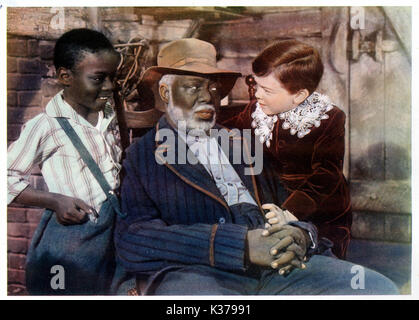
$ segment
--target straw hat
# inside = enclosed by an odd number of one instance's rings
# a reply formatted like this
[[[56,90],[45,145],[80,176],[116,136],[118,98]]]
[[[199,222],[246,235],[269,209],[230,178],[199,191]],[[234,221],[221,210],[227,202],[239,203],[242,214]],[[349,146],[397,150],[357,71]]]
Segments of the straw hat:
[[[222,99],[231,91],[238,77],[240,77],[242,73],[217,68],[216,63],[216,49],[212,44],[195,38],[187,38],[173,41],[163,46],[158,54],[157,61],[157,66],[152,66],[145,71],[137,88],[139,95],[148,100],[152,99],[156,108],[162,110],[163,103],[158,94],[158,83],[162,76],[166,74],[191,75],[202,76],[214,76],[221,82],[220,95]]]

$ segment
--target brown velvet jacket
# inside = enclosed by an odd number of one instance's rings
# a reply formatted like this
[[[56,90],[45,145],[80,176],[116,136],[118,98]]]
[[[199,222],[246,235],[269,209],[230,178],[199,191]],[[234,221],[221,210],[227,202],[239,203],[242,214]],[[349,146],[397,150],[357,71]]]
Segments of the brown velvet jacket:
[[[350,231],[352,220],[352,215],[349,188],[343,173],[345,122],[345,113],[335,106],[332,110],[327,112],[328,119],[321,120],[321,125],[317,128],[313,126],[310,133],[302,138],[290,134],[290,130],[282,129],[283,120],[279,119],[274,128],[270,148],[264,147],[264,154],[268,161],[272,161],[276,172],[280,180],[289,193],[288,198],[282,203],[281,207],[290,211],[300,220],[308,220],[315,224],[318,229],[320,237],[325,237],[332,241],[334,245],[332,251],[339,258],[345,258],[346,250],[350,240]],[[240,129],[251,128],[251,115],[255,108],[255,101],[251,101],[240,114],[221,123],[228,127],[235,127]]]

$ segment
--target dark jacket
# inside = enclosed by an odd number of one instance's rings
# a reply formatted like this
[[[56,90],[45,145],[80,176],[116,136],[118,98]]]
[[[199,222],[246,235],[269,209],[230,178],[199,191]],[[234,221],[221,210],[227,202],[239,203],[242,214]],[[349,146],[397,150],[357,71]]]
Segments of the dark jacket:
[[[273,179],[269,169],[264,167],[262,174],[255,176],[244,174],[245,164],[232,164],[258,205],[237,205],[229,207],[217,187],[212,178],[201,164],[181,164],[181,158],[174,164],[160,164],[155,160],[163,157],[173,148],[177,150],[178,139],[175,131],[176,141],[157,141],[156,132],[162,129],[171,129],[163,115],[156,127],[128,148],[126,158],[123,164],[125,172],[121,193],[122,210],[129,215],[124,219],[118,217],[115,237],[116,251],[120,262],[128,271],[138,273],[153,273],[164,268],[176,265],[193,264],[211,265],[224,270],[241,271],[246,270],[245,257],[246,232],[251,229],[264,227],[264,212],[260,205],[264,203],[282,203],[286,196],[286,192],[277,180]],[[240,137],[232,135],[230,144],[236,139],[244,140]]]

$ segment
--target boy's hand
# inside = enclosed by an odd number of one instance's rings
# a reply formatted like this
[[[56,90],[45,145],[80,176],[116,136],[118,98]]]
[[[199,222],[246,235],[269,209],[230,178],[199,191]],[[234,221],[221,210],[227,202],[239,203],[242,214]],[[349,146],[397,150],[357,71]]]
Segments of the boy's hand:
[[[269,228],[274,225],[279,225],[281,226],[286,224],[291,221],[298,221],[298,219],[291,213],[287,210],[283,210],[274,204],[270,203],[267,203],[262,205],[262,207],[265,211],[265,216],[266,220],[265,229]]]
[[[57,220],[60,224],[65,225],[80,224],[86,222],[88,219],[88,214],[93,212],[94,209],[89,206],[83,201],[79,199],[62,195],[59,195],[55,201],[55,205],[53,209],[56,214]]]
[[[97,214],[95,210],[89,206],[83,201],[79,199],[63,195],[42,190],[38,190],[34,189],[30,186],[28,186],[13,200],[17,203],[28,206],[35,206],[49,209],[56,212],[57,221],[63,225],[80,224],[86,222],[89,218],[94,222],[95,218],[97,218]]]

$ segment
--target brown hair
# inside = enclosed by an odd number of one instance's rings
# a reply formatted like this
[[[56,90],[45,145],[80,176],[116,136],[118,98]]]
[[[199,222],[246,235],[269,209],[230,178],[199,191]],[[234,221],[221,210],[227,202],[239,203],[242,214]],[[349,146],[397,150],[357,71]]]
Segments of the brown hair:
[[[273,72],[276,77],[290,93],[295,93],[299,90],[303,89],[307,89],[311,95],[317,87],[323,74],[323,65],[318,51],[311,46],[296,40],[282,40],[274,43],[265,48],[254,60],[252,64],[252,68],[255,75],[260,77],[268,75]]]

